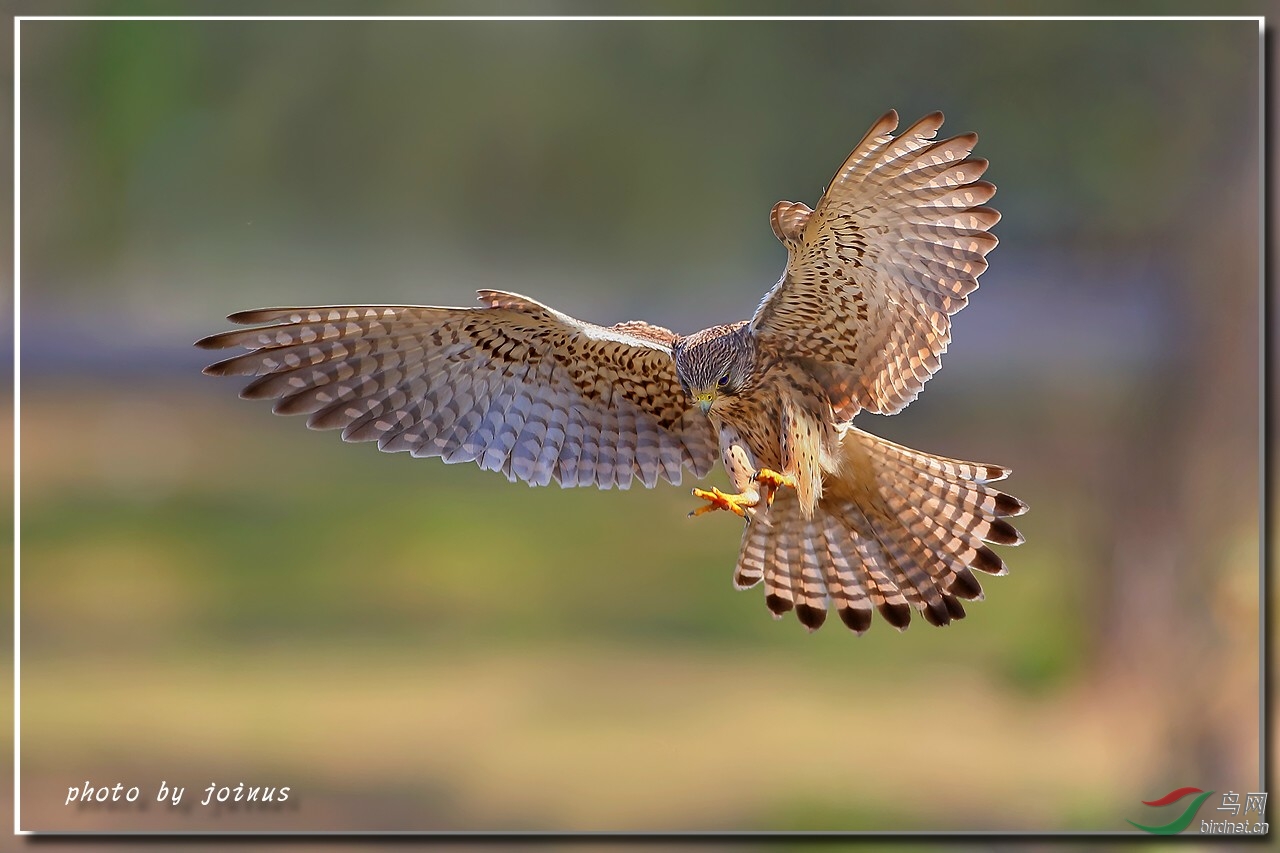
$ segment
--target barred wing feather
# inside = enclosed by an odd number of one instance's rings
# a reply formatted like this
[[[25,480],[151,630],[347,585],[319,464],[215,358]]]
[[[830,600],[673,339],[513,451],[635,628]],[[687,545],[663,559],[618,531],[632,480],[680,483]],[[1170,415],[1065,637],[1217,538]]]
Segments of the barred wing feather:
[[[449,463],[470,461],[533,485],[629,487],[634,478],[652,488],[660,478],[678,484],[685,466],[702,478],[718,458],[717,443],[705,417],[688,409],[670,353],[674,332],[636,320],[609,328],[580,321],[517,294],[481,290],[482,307],[358,306],[265,309],[234,314],[228,319],[255,327],[212,335],[197,343],[208,350],[245,346],[249,351],[207,367],[206,374],[255,376],[240,394],[247,399],[276,399],[274,412],[306,415],[312,429],[340,429],[346,441],[377,441],[380,450],[440,458]]]
[[[978,139],[974,133],[933,141],[943,120],[942,113],[929,114],[895,138],[898,116],[892,110],[875,123],[842,166],[814,210],[796,202],[778,202],[771,217],[774,232],[789,250],[784,276],[764,298],[751,323],[759,341],[781,355],[802,360],[824,384],[839,418],[848,420],[861,409],[891,415],[909,404],[936,370],[950,340],[950,316],[964,307],[986,265],[985,256],[998,242],[988,231],[999,219],[999,213],[983,204],[996,192],[992,184],[979,180],[988,162],[969,156]]]

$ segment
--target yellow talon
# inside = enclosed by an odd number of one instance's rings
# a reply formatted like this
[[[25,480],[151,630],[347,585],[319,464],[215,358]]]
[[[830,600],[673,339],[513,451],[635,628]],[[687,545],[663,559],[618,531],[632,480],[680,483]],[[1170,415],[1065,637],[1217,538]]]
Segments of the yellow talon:
[[[740,494],[727,494],[713,487],[710,491],[694,488],[691,493],[696,497],[707,501],[708,503],[690,512],[688,517],[694,517],[718,510],[727,510],[745,519],[748,517],[748,511],[754,507],[757,501],[749,496]]]
[[[789,474],[782,474],[767,468],[762,468],[756,472],[752,479],[764,487],[766,506],[772,506],[778,490],[783,487],[797,488],[797,484],[794,476]]]

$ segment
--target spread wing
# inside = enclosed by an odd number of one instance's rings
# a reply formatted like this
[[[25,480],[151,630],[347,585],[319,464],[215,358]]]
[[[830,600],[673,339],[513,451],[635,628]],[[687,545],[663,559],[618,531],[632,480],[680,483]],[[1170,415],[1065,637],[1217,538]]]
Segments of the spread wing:
[[[660,477],[678,485],[685,465],[701,478],[719,457],[708,419],[688,409],[669,350],[676,337],[670,330],[635,321],[608,328],[583,322],[515,294],[481,290],[482,308],[368,306],[264,309],[231,315],[232,322],[265,325],[213,335],[196,343],[206,349],[246,346],[251,351],[208,366],[206,374],[256,376],[241,392],[243,398],[276,399],[275,413],[308,415],[309,428],[342,430],[344,441],[377,441],[379,449],[456,462],[471,461],[534,485],[629,487],[634,476],[651,488]]]
[[[764,298],[751,323],[759,343],[779,355],[802,360],[824,383],[839,418],[849,419],[860,409],[891,415],[910,403],[937,368],[950,340],[950,316],[964,307],[986,265],[985,256],[998,242],[987,230],[999,220],[999,212],[982,205],[995,193],[995,186],[979,180],[988,161],[968,157],[978,139],[971,133],[932,142],[944,119],[940,111],[927,115],[895,138],[898,116],[892,110],[875,123],[842,166],[814,210],[795,202],[778,202],[771,215],[774,232],[789,250],[784,276]]]

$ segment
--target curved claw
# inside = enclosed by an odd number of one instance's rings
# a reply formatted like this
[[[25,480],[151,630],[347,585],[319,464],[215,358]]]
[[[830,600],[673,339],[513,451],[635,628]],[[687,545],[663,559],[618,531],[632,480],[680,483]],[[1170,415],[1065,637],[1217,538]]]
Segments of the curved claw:
[[[707,501],[706,505],[697,508],[690,512],[688,517],[694,517],[718,510],[725,510],[730,511],[746,520],[758,502],[758,498],[749,495],[737,494],[727,494],[718,489],[713,487],[710,491],[696,488],[691,490],[694,497]]]
[[[753,475],[752,479],[763,487],[767,506],[772,506],[778,490],[783,487],[796,488],[797,484],[794,475],[780,473],[767,468],[761,468]]]

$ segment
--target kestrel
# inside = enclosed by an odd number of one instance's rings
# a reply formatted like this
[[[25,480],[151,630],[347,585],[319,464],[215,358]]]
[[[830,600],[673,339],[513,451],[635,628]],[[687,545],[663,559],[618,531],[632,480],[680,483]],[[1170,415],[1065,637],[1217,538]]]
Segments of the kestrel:
[[[207,374],[255,376],[240,396],[275,400],[276,414],[307,414],[311,429],[341,429],[344,441],[377,441],[380,450],[466,462],[536,485],[629,487],[634,478],[652,488],[660,478],[679,485],[684,467],[703,478],[721,458],[733,491],[693,489],[703,504],[690,515],[725,509],[746,520],[733,582],[741,590],[763,582],[766,605],[777,619],[791,609],[810,631],[822,626],[830,603],[847,626],[859,635],[870,627],[874,608],[894,627],[906,629],[914,607],[934,626],[965,616],[960,600],[983,596],[973,571],[1001,575],[1007,568],[986,543],[1019,545],[1024,539],[1005,518],[1026,512],[1027,505],[989,485],[1010,473],[1005,468],[930,455],[881,439],[850,425],[859,410],[892,415],[910,403],[935,371],[950,339],[950,316],[964,307],[997,240],[988,232],[1000,215],[985,205],[996,189],[980,179],[989,163],[970,156],[978,138],[972,132],[934,142],[944,116],[932,112],[895,137],[899,117],[892,110],[876,121],[836,174],[815,208],[784,200],[773,207],[770,224],[789,254],[784,272],[750,319],[683,336],[638,320],[605,327],[581,321],[519,294],[480,290],[481,307],[361,306],[260,309],[231,314],[230,321],[256,326],[205,337],[197,345],[210,350],[242,346],[251,350],[205,368]]]

